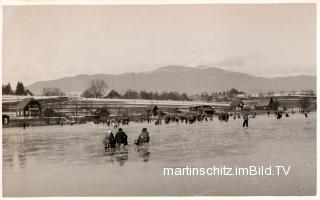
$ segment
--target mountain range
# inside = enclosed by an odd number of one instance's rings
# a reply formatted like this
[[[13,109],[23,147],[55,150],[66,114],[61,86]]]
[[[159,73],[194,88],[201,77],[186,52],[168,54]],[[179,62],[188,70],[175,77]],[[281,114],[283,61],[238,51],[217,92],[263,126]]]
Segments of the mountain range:
[[[177,91],[181,93],[184,92],[188,94],[199,94],[202,92],[218,92],[234,88],[249,93],[269,92],[270,91],[276,92],[287,91],[298,91],[306,89],[316,90],[316,77],[304,75],[283,77],[270,78],[254,76],[248,74],[230,71],[214,67],[208,67],[202,66],[198,68],[173,65],[169,65],[152,71],[135,73],[125,73],[116,75],[108,74],[79,75],[52,80],[36,82],[26,87],[32,92],[37,95],[41,94],[44,87],[56,87],[65,92],[82,92],[87,88],[90,81],[96,79],[103,79],[108,85],[109,89],[114,89],[120,92],[123,92],[128,89],[134,89],[138,91],[144,90],[149,91]]]

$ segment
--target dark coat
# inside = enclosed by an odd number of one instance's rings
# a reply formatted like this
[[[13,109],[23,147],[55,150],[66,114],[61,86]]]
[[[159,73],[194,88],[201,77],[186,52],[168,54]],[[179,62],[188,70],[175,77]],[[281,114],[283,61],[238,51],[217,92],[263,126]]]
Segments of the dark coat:
[[[143,132],[139,135],[138,139],[138,143],[148,142],[146,143],[148,143],[150,139],[149,134],[148,132]]]
[[[120,132],[117,132],[115,137],[116,143],[121,144],[127,145],[127,135],[122,131],[118,131]]]

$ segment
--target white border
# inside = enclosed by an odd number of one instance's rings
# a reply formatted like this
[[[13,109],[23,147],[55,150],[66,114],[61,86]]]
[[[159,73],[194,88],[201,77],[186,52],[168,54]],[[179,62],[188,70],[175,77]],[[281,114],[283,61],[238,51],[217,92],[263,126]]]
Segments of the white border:
[[[319,11],[320,7],[317,0],[267,0],[209,0],[146,0],[73,0],[3,0],[1,2],[0,15],[0,26],[2,30],[3,26],[3,6],[13,6],[36,5],[129,5],[141,5],[186,4],[263,4],[296,3],[317,3],[317,65],[319,64],[319,54],[318,50],[320,46],[320,43],[318,39],[319,33]],[[317,196],[240,196],[224,197],[220,196],[204,197],[182,197],[184,199],[205,199],[203,200],[214,199],[220,200],[239,199],[266,200],[270,199],[275,200],[299,200],[297,199],[309,200],[320,199],[320,186],[319,182],[320,178],[319,174],[320,168],[320,155],[319,157],[320,152],[318,147],[319,143],[318,128],[320,123],[317,120]],[[95,199],[155,199],[181,199],[181,197],[53,197],[42,197],[38,200],[47,199]],[[2,129],[1,127],[0,136],[0,144],[1,148],[0,153],[0,161],[1,167],[0,172],[1,181],[0,196],[2,196]],[[2,56],[2,48],[1,49],[0,61],[1,63],[0,79],[2,83],[2,67],[3,63]],[[1,113],[2,111],[2,87],[0,90],[1,94],[0,105]],[[319,94],[320,83],[317,79],[317,94]],[[320,118],[319,108],[317,105],[317,119]],[[1,39],[0,43],[2,47],[2,31],[0,34]],[[2,198],[12,200],[21,198]],[[319,71],[317,67],[317,78],[319,76]],[[317,104],[320,102],[317,98]],[[25,199],[32,199],[30,198],[22,198]],[[2,126],[2,119],[0,125]]]
[[[155,4],[153,5],[166,4],[241,4],[239,3],[246,4],[267,4],[278,3],[276,4],[283,3],[316,3],[318,0],[130,0],[74,0],[2,0],[2,5],[129,5],[127,4],[134,5],[146,5],[144,4],[150,5]]]

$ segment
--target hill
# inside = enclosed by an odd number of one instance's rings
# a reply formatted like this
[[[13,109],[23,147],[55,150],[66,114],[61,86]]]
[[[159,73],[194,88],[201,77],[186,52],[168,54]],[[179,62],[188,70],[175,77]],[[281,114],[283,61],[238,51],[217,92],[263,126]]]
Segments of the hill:
[[[127,73],[116,75],[105,74],[85,75],[79,75],[71,77],[66,77],[54,80],[36,82],[26,87],[35,94],[41,94],[43,87],[56,87],[60,88],[65,92],[83,92],[91,80],[98,79],[102,79],[106,81],[110,89],[114,89],[118,91],[122,92],[128,89],[133,89],[135,84],[136,90],[157,91],[172,91],[185,92],[188,94],[198,94],[205,91],[210,93],[214,91],[217,92],[233,88],[250,93],[266,92],[271,91],[275,92],[286,91],[297,91],[305,89],[316,89],[316,77],[303,75],[296,76],[269,78],[253,76],[248,74],[224,70],[214,67],[198,67],[196,68],[171,65],[173,66],[166,66],[149,72],[131,73]]]

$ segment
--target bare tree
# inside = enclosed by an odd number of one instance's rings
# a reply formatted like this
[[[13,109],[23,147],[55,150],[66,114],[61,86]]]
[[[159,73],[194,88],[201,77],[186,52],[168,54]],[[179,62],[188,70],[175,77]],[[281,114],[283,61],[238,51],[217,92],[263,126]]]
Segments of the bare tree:
[[[77,100],[71,100],[70,102],[70,106],[69,108],[74,121],[75,121],[76,124],[78,121],[78,114],[79,108]]]
[[[66,94],[59,88],[51,88],[45,87],[47,88],[43,88],[42,93],[43,96],[63,96]]]
[[[78,107],[77,103],[75,103],[72,108],[72,112],[73,118],[76,124],[78,121]]]
[[[90,101],[86,99],[86,101],[85,99],[82,103],[82,106],[85,111],[85,115],[89,116],[91,115],[92,117],[93,111],[93,105],[92,101]]]
[[[89,83],[89,87],[83,92],[82,96],[88,98],[100,98],[105,94],[108,87],[105,81],[104,80],[96,79],[97,80],[93,80]]]

